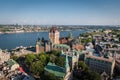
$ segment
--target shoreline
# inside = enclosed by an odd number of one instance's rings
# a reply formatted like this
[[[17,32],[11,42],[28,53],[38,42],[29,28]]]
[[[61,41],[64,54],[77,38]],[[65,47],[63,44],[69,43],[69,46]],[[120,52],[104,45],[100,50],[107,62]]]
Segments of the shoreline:
[[[34,31],[22,32],[0,32],[0,34],[17,34],[22,33],[26,33],[39,32],[48,32],[48,30],[43,30],[45,31]],[[60,32],[65,31],[75,31],[77,30],[60,30]],[[78,29],[77,32],[79,30],[80,31],[85,29]]]

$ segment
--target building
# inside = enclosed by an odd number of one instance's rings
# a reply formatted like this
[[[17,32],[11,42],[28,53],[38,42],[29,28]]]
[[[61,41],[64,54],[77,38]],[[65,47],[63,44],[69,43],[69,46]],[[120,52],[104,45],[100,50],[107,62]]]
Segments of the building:
[[[59,32],[56,27],[52,27],[50,30],[49,35],[49,39],[51,39],[51,41],[55,44],[59,44]]]
[[[6,63],[5,61],[1,66],[0,64],[0,80],[36,80],[30,75],[29,75],[26,73],[25,72],[22,67],[19,67],[19,64],[15,61],[13,59],[9,59]],[[4,78],[6,79],[1,79]]]
[[[71,32],[68,36],[69,37],[59,38],[59,33],[56,27],[52,27],[50,30],[49,35],[49,40],[44,40],[44,38],[40,39],[38,38],[37,42],[36,43],[36,53],[47,52],[52,50],[56,50],[61,51],[61,50],[65,51],[69,51],[70,49],[74,49],[78,51],[82,50],[83,48],[84,50],[84,46],[80,44],[82,43],[81,42],[79,38],[74,38],[74,40]]]
[[[55,75],[57,77],[65,80],[69,80],[71,77],[70,68],[68,60],[68,56],[67,55],[65,56],[64,67],[62,67],[58,66],[54,63],[49,62],[45,68],[44,67],[45,73],[46,74],[51,73]]]
[[[3,62],[8,61],[9,58],[10,60],[10,54],[7,52],[3,52],[0,48],[0,64],[5,63]]]
[[[65,44],[56,44],[53,46],[53,50],[62,51],[60,50],[66,51],[70,51],[70,46]]]
[[[108,48],[103,50],[106,52],[109,52],[109,55],[114,58],[117,59],[119,59],[120,61],[120,48]]]
[[[112,58],[107,55],[101,56],[90,55],[86,55],[85,58],[85,63],[89,66],[91,70],[95,71],[101,74],[104,72],[106,72],[110,77],[111,78],[112,78],[115,65],[115,59]]]
[[[67,51],[65,52],[61,51],[61,56],[64,56],[64,58],[67,54],[69,63],[70,67],[70,70],[72,70],[76,67],[74,66],[77,66],[79,58],[79,54],[78,51],[74,50],[70,50],[72,51]]]
[[[38,53],[50,51],[52,50],[53,45],[50,41],[46,40],[45,41],[43,37],[43,39],[39,39],[39,37],[36,43],[36,53]]]
[[[3,70],[8,70],[8,72],[14,71],[15,70],[19,68],[19,64],[15,61],[13,59],[9,59],[6,63],[5,61],[5,64],[3,64],[7,66],[4,66]]]

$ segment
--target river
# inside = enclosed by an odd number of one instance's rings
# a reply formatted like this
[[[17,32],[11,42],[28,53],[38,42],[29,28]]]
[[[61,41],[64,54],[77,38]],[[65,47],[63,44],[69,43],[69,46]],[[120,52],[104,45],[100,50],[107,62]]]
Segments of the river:
[[[9,49],[7,50],[13,49],[19,46],[25,46],[23,47],[31,46],[35,46],[36,42],[36,41],[38,38],[39,37],[40,38],[45,37],[43,38],[48,39],[48,32],[30,32],[26,33],[21,33],[7,34],[0,34],[0,48],[4,50],[5,49]],[[69,34],[71,32],[75,38],[76,37],[80,35],[79,34],[87,32],[84,30],[75,30],[73,31],[61,31],[60,33],[60,37],[67,37]]]

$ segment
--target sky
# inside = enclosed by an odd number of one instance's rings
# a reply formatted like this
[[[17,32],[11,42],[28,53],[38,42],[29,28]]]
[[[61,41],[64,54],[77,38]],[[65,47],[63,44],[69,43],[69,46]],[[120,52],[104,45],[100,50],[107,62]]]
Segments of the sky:
[[[25,24],[50,25],[120,25],[120,0],[0,0],[0,24]]]

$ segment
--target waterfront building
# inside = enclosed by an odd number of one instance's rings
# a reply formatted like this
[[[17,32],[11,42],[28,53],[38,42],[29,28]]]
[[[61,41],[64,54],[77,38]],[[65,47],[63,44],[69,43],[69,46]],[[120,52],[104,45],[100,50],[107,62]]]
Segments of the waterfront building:
[[[50,30],[49,35],[49,40],[44,40],[44,38],[40,39],[38,38],[37,42],[36,43],[36,53],[45,52],[53,50],[58,50],[59,51],[63,50],[64,51],[68,51],[72,49],[74,49],[78,51],[82,50],[83,48],[84,50],[84,46],[80,44],[82,43],[81,42],[79,38],[74,38],[74,40],[71,32],[68,36],[69,37],[59,38],[59,33],[56,27],[52,27]]]

